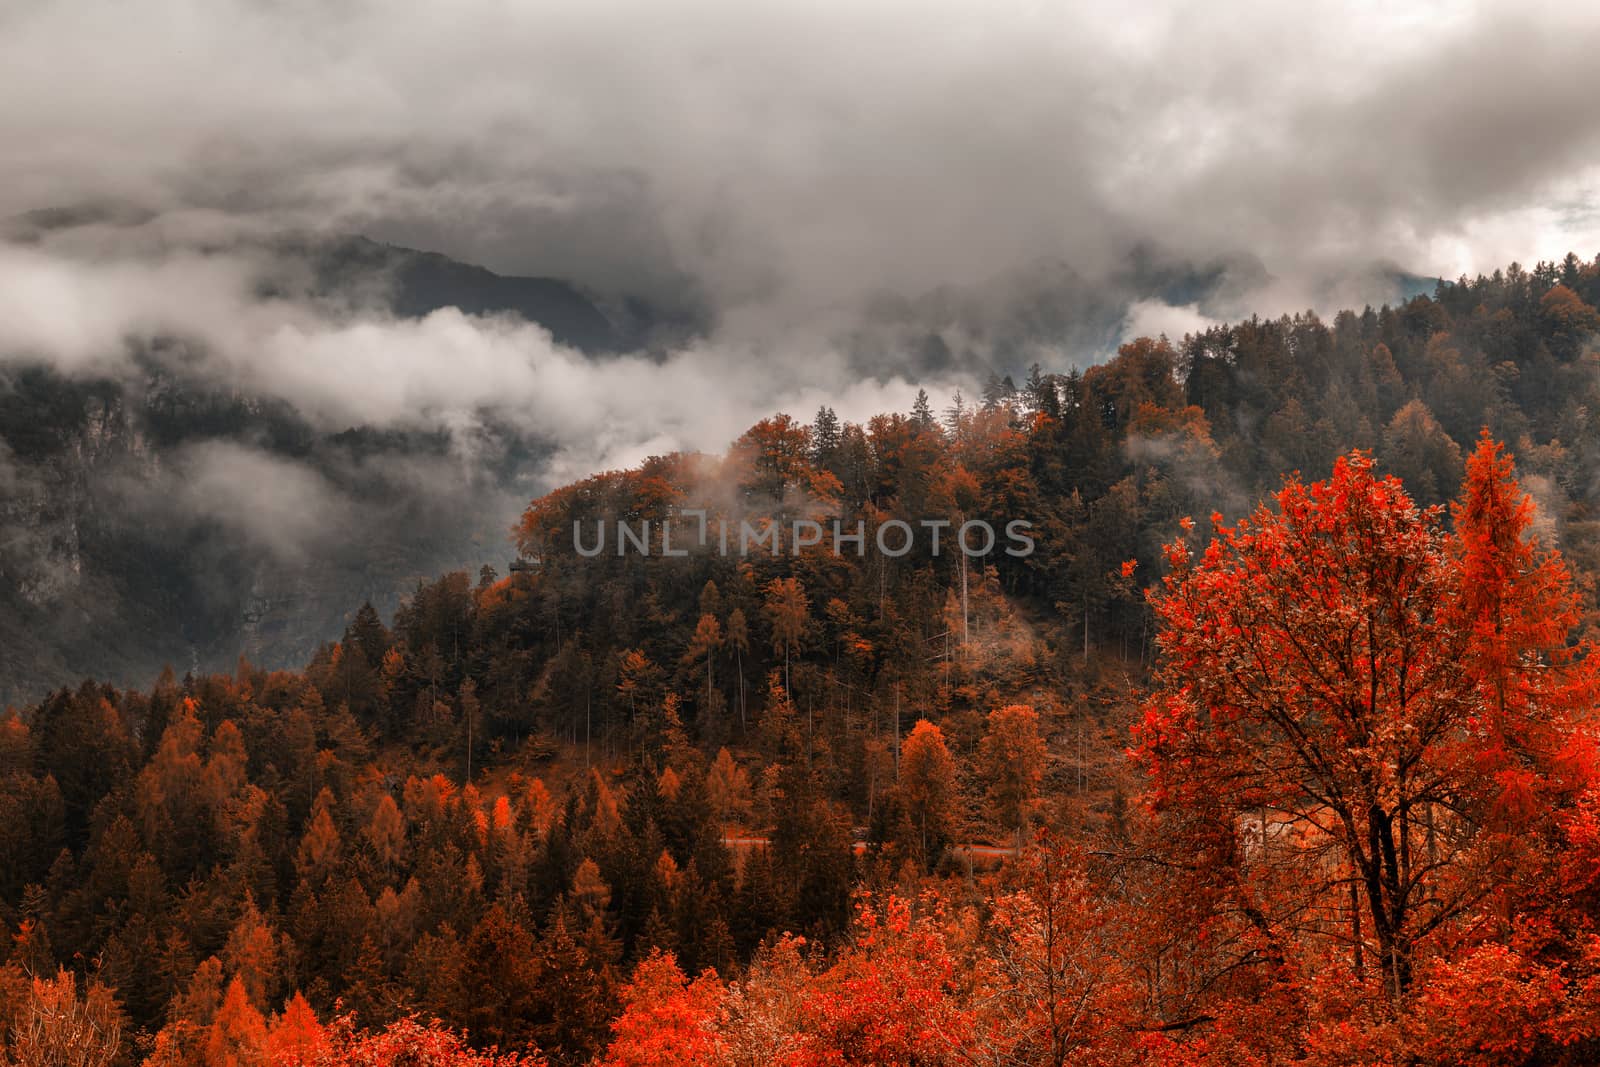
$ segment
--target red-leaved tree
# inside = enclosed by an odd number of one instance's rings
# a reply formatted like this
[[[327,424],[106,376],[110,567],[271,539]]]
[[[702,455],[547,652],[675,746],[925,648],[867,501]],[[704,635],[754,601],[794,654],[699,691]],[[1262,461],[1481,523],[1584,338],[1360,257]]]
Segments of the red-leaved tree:
[[[1164,860],[1187,871],[1187,887],[1212,910],[1211,938],[1237,940],[1237,964],[1285,982],[1343,959],[1349,977],[1391,1018],[1408,1012],[1421,964],[1476,936],[1501,895],[1544,868],[1544,858],[1560,841],[1561,819],[1591,779],[1588,733],[1578,727],[1597,690],[1591,662],[1568,640],[1579,614],[1567,569],[1532,534],[1533,507],[1513,478],[1510,460],[1486,436],[1472,457],[1451,533],[1440,509],[1419,510],[1396,479],[1380,477],[1364,453],[1342,458],[1327,482],[1287,484],[1274,501],[1232,527],[1215,518],[1216,538],[1196,557],[1181,539],[1166,549],[1172,571],[1153,603],[1162,627],[1158,685],[1136,734],[1136,754],[1150,774],[1152,806],[1167,830]]]

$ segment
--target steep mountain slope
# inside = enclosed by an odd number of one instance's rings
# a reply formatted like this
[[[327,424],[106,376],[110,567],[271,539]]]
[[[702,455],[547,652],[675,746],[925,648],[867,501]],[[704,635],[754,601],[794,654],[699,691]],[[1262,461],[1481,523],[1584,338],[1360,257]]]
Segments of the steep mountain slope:
[[[207,368],[183,337],[131,338],[117,372],[55,372],[22,352],[0,357],[0,702],[19,700],[86,674],[127,683],[145,681],[167,662],[181,669],[223,667],[242,653],[270,667],[299,664],[366,599],[388,612],[425,575],[505,560],[505,531],[533,489],[529,479],[553,444],[540,428],[474,413],[467,442],[436,428],[387,428],[317,417]],[[1088,279],[1058,263],[979,289],[882,300],[835,341],[861,377],[981,382],[993,374],[1021,378],[1030,364],[1089,363],[1113,352],[1141,302],[1190,309],[1200,325],[1267,280],[1258,264],[1242,259],[1196,265],[1142,251],[1106,278]],[[561,280],[504,276],[442,256],[353,237],[186,237],[208,252],[246,256],[260,273],[259,296],[317,308],[334,322],[371,312],[410,320],[446,308],[539,323],[559,342],[600,361],[626,351],[657,352],[710,326],[707,320],[621,298],[596,298]],[[75,241],[164,246],[171,238],[149,213],[127,205],[92,205],[23,215],[4,226],[8,244],[24,249]],[[1380,272],[1357,287],[1398,295],[1418,278]]]
[[[84,673],[125,683],[147,681],[165,663],[182,670],[225,665],[242,653],[274,666],[300,662],[365,599],[391,611],[416,581],[445,567],[471,567],[505,556],[505,530],[527,491],[518,481],[548,445],[523,432],[487,425],[471,458],[459,455],[439,431],[328,427],[277,401],[190,371],[181,354],[159,340],[132,353],[132,373],[66,374],[24,359],[0,361],[0,704],[19,701]],[[310,299],[416,318],[445,307],[518,317],[545,327],[557,342],[597,356],[638,344],[650,325],[637,308],[615,320],[573,286],[553,279],[505,277],[437,255],[350,238],[274,241],[265,276],[309,280]],[[145,217],[132,209],[88,208],[73,212],[42,212],[11,221],[6,235],[25,247],[63,229],[86,225],[137,226]]]

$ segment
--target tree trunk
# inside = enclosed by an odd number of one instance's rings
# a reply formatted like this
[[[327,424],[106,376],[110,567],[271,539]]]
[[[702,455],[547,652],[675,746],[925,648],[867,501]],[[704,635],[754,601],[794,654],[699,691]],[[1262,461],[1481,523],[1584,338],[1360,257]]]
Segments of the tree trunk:
[[[961,595],[963,634],[962,641],[963,662],[965,663],[966,647],[970,638],[968,604],[968,564],[964,547],[961,552]]]

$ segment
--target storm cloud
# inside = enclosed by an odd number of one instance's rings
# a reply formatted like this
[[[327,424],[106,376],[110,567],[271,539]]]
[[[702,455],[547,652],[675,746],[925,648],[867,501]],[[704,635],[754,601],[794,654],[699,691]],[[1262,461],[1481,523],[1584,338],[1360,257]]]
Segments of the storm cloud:
[[[1249,2],[1158,7],[1132,13],[1099,5],[1050,4],[637,2],[508,5],[492,0],[430,5],[163,0],[137,5],[21,2],[0,7],[0,134],[12,148],[0,162],[0,205],[10,212],[90,199],[130,201],[170,215],[365,232],[508,271],[565,277],[604,290],[710,302],[727,334],[741,337],[853,314],[865,294],[978,284],[1038,261],[1061,261],[1092,277],[1142,245],[1184,258],[1249,253],[1281,280],[1375,259],[1445,276],[1600,245],[1600,220],[1589,205],[1600,157],[1600,116],[1584,91],[1600,41],[1600,12],[1583,4],[1289,6]]]

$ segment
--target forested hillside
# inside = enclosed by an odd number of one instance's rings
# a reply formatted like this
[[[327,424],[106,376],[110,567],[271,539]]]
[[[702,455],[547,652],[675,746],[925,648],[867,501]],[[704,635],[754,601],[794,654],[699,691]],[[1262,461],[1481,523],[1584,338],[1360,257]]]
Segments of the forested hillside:
[[[1600,660],[1589,657],[1600,556],[1600,262],[1566,261],[1455,282],[1396,307],[1242,322],[1178,340],[1141,339],[1084,371],[992,380],[981,396],[845,424],[825,407],[809,423],[774,414],[715,456],[672,454],[582,481],[532,502],[506,548],[516,570],[449,574],[418,586],[389,621],[367,605],[300,670],[164,676],[146,691],[85,682],[0,718],[0,1050],[16,1064],[474,1063],[515,1055],[557,1064],[1588,1063],[1600,1056]],[[819,521],[828,534],[800,551],[664,555],[660,524],[703,508],[714,527],[754,514]],[[872,551],[885,523],[1031,523],[1031,555]],[[652,552],[581,554],[571,532],[601,521],[658,530]],[[867,531],[866,551],[839,550],[833,523]]]

